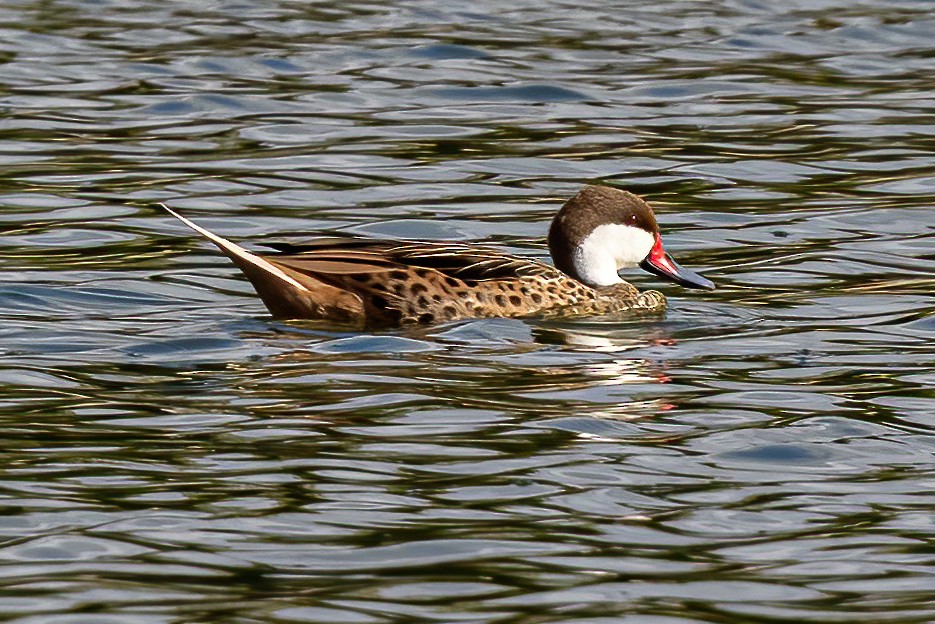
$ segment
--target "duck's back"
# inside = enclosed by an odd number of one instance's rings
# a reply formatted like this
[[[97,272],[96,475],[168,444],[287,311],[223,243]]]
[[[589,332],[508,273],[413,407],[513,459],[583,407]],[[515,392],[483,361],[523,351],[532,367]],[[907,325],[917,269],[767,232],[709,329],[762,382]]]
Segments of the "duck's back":
[[[280,253],[266,257],[271,262],[357,295],[361,300],[366,321],[371,324],[425,324],[462,318],[503,317],[525,316],[593,298],[592,289],[569,277],[553,267],[531,259],[510,256],[493,249],[454,243],[432,243],[359,239],[324,239],[301,245],[281,244],[270,245]]]

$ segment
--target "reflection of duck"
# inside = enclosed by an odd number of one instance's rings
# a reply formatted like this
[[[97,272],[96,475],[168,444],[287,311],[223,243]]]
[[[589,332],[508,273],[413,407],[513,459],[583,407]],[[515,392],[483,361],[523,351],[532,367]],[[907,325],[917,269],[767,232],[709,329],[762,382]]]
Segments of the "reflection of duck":
[[[663,328],[648,328],[645,323],[624,323],[604,316],[598,323],[591,320],[586,322],[561,320],[557,321],[550,319],[532,325],[532,337],[537,343],[563,345],[572,349],[593,352],[615,353],[629,351],[650,345],[672,345],[675,341],[668,337]]]
[[[649,205],[635,194],[607,187],[587,186],[567,202],[552,221],[548,241],[555,267],[530,259],[511,256],[486,248],[466,244],[387,241],[354,238],[324,239],[305,244],[273,244],[277,254],[257,255],[208,231],[166,207],[178,219],[216,244],[246,275],[274,317],[320,319],[368,325],[423,324],[463,318],[530,316],[536,314],[563,315],[610,314],[663,311],[666,299],[656,291],[639,292],[616,274],[621,268],[638,266],[687,287],[714,289],[713,283],[673,262],[664,251],[655,217]]]

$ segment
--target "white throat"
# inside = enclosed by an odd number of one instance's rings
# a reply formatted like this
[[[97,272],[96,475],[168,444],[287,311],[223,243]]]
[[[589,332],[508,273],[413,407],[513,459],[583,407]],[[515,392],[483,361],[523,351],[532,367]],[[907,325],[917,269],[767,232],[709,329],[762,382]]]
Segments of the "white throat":
[[[579,279],[590,286],[609,286],[623,281],[616,272],[623,268],[638,266],[650,252],[655,242],[654,235],[640,228],[621,224],[611,223],[598,226],[588,235],[574,251],[572,260]]]

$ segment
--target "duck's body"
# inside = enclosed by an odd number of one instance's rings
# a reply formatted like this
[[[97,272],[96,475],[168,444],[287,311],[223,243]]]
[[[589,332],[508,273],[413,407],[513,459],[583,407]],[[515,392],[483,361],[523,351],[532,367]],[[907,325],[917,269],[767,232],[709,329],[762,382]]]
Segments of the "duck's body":
[[[464,244],[372,240],[356,238],[318,240],[307,244],[271,244],[277,253],[258,255],[210,232],[168,209],[172,214],[216,244],[248,277],[271,313],[278,318],[320,319],[367,326],[380,325],[425,324],[468,318],[529,316],[536,315],[589,315],[662,312],[665,308],[665,298],[656,291],[641,292],[615,275],[617,268],[648,260],[657,247],[668,267],[662,269],[671,279],[691,277],[704,281],[685,284],[709,288],[710,282],[675,265],[664,255],[651,209],[635,195],[606,187],[587,187],[566,204],[553,221],[548,240],[558,268],[534,260],[512,256],[487,248]],[[611,252],[609,261],[603,247],[620,231],[651,247],[628,253]],[[597,218],[600,224],[589,227],[581,221],[582,214]]]

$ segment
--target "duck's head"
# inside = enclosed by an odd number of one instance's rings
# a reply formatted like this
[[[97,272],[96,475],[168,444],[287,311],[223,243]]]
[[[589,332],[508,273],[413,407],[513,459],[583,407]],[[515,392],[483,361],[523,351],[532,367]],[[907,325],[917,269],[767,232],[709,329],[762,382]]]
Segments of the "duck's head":
[[[550,253],[557,268],[580,281],[594,287],[609,286],[623,281],[617,273],[620,269],[636,266],[689,288],[715,289],[713,282],[677,264],[665,252],[656,220],[651,207],[637,195],[614,188],[599,186],[586,186],[563,206],[553,220],[548,235]]]

